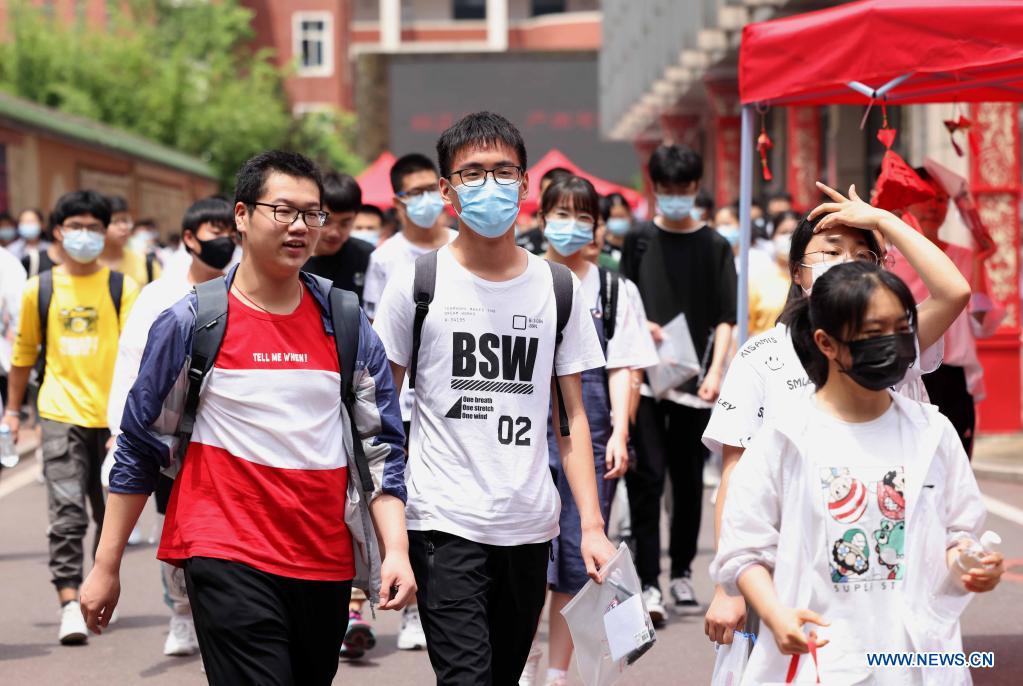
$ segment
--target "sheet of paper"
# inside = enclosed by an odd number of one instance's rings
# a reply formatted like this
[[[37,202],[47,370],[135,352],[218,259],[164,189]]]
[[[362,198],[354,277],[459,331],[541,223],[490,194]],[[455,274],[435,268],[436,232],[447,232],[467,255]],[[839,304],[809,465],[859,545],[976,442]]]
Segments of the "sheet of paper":
[[[633,651],[641,647],[650,640],[650,634],[645,619],[640,595],[633,595],[624,602],[616,606],[603,616],[605,628],[612,660],[618,661]]]

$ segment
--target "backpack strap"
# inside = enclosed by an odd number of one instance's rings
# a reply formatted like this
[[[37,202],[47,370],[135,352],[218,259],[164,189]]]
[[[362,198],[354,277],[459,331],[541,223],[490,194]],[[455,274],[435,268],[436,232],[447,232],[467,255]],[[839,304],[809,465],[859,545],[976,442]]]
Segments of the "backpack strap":
[[[37,364],[37,376],[40,387],[45,376],[47,347],[48,325],[48,315],[52,301],[53,293],[53,274],[51,269],[38,274],[39,284],[37,303],[38,318],[40,323],[40,349],[39,360]]]
[[[563,332],[571,315],[573,296],[572,272],[565,266],[547,260],[552,276],[556,307],[556,320],[555,363],[558,349],[563,338]],[[560,384],[555,373],[555,387],[559,408],[559,425],[560,435],[565,437],[570,435],[570,431],[567,412],[564,406],[563,396]]]
[[[415,388],[418,366],[418,359],[423,326],[435,293],[437,265],[437,250],[420,255],[416,260],[413,289],[413,295],[416,307],[413,325],[413,336],[408,379],[410,390]]]
[[[602,314],[602,321],[606,342],[613,338],[615,332],[620,283],[619,275],[603,267],[599,267],[600,299]]]
[[[205,378],[212,368],[224,338],[227,323],[228,301],[227,281],[223,278],[217,278],[196,285],[194,289],[197,301],[197,310],[192,339],[191,352],[187,374],[187,387],[184,404],[177,433],[180,438],[179,449],[182,456],[187,448],[193,430],[202,387]]]
[[[353,380],[359,344],[361,323],[361,310],[356,293],[331,287],[328,297],[341,376],[341,392],[342,402],[348,411],[355,462],[361,489],[366,496],[374,491],[371,474],[363,445],[356,426],[354,410],[356,398],[353,386]]]
[[[147,283],[151,283],[153,280],[154,270],[154,266],[155,254],[151,252],[147,252],[145,256],[145,263],[146,269]]]
[[[123,273],[110,270],[108,280],[108,288],[114,307],[117,320],[118,331],[121,329],[120,322],[121,305],[123,292],[124,281],[124,277]]]

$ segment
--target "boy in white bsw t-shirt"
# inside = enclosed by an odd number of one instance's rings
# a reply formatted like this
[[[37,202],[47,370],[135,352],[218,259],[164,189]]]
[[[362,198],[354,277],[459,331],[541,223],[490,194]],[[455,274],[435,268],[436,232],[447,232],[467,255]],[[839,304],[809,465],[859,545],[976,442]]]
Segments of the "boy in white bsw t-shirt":
[[[553,372],[558,374],[571,434],[559,439],[560,450],[582,524],[581,553],[591,577],[615,552],[605,535],[598,503],[589,430],[581,398],[580,372],[604,365],[604,358],[578,280],[572,277],[574,303],[556,351],[557,316],[551,266],[516,246],[511,229],[528,186],[525,149],[520,133],[504,117],[486,112],[469,115],[443,134],[438,142],[442,195],[459,216],[460,231],[454,242],[438,251],[434,297],[423,325],[406,472],[410,555],[417,578],[419,607],[438,684],[514,684],[522,671],[545,599],[550,542],[559,532],[560,498],[549,471],[546,438]],[[414,318],[413,267],[392,278],[376,312],[375,327],[385,345],[397,382],[411,363]]]

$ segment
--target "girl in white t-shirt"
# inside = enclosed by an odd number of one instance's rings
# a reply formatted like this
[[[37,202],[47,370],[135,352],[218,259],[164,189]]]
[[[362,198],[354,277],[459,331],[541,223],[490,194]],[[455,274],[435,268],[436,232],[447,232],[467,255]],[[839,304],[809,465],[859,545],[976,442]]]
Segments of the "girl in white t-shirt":
[[[794,674],[796,680],[837,684],[970,684],[967,668],[869,667],[869,653],[962,652],[958,616],[936,612],[950,596],[942,585],[961,546],[977,541],[986,511],[962,446],[951,423],[934,408],[889,391],[916,358],[916,307],[910,290],[897,276],[862,261],[837,266],[815,282],[813,294],[790,309],[790,330],[795,349],[817,392],[794,402],[791,412],[769,418],[733,471],[717,555],[710,568],[715,580],[730,594],[738,589],[763,620],[760,634],[741,684],[779,682]],[[996,587],[1004,570],[1002,555],[989,552],[979,565],[955,580],[961,591],[986,592]],[[814,659],[799,660],[808,651]]]
[[[582,398],[590,429],[601,512],[605,522],[609,521],[610,509],[617,480],[623,476],[628,465],[629,413],[632,396],[632,372],[658,364],[657,351],[646,324],[646,317],[636,286],[616,274],[594,266],[589,259],[590,248],[598,242],[599,197],[590,182],[578,176],[570,176],[553,183],[543,194],[538,220],[548,246],[547,259],[567,266],[581,281],[576,297],[583,297],[607,360],[605,367],[582,372]],[[554,540],[548,580],[551,591],[549,668],[545,684],[563,685],[574,648],[568,628],[560,611],[589,579],[580,551],[581,523],[562,464],[556,433],[549,421],[547,435],[550,464],[561,498],[560,535]],[[541,655],[535,642],[524,675],[531,684]]]
[[[932,296],[919,305],[915,339],[917,355],[902,378],[892,383],[898,392],[914,400],[925,400],[921,375],[935,370],[942,360],[942,336],[970,300],[970,286],[941,250],[891,213],[864,203],[851,186],[848,198],[819,182],[817,187],[832,199],[814,209],[797,227],[791,238],[789,266],[792,282],[787,305],[799,304],[814,287],[817,279],[834,266],[850,260],[882,265],[885,257],[877,236],[896,246],[929,289]],[[788,327],[788,317],[784,312],[777,326],[745,342],[733,358],[703,439],[709,449],[722,454],[723,469],[716,507],[717,533],[729,486],[730,473],[763,423],[776,413],[791,413],[793,403],[812,392],[813,386],[794,350]],[[705,631],[712,642],[730,644],[733,630],[744,628],[745,606],[741,598],[730,597],[718,588],[706,616]]]

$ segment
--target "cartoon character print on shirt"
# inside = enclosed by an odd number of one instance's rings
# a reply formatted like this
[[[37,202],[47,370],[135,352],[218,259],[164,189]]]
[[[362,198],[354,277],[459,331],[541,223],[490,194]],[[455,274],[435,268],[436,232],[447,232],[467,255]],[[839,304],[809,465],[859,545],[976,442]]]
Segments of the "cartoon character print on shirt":
[[[904,549],[905,541],[905,521],[893,522],[889,520],[882,520],[880,529],[873,531],[875,543],[874,549],[877,554],[878,561],[889,569],[888,580],[902,580],[903,572]]]
[[[775,372],[779,371],[783,368],[785,364],[783,360],[776,356],[772,355],[769,355],[764,362],[765,365],[770,371]]]
[[[904,475],[901,469],[888,471],[877,485],[877,499],[879,508],[888,519],[895,520],[903,520],[905,516],[905,486]]]
[[[59,313],[61,325],[58,340],[60,353],[65,356],[72,357],[83,357],[93,355],[98,351],[99,343],[98,333],[99,327],[99,316],[97,308],[89,306],[77,306],[73,308],[60,308]]]
[[[830,576],[837,590],[850,592],[884,590],[893,588],[890,582],[901,581],[905,575],[904,559],[906,542],[904,483],[904,467],[833,467],[821,468],[820,478]]]
[[[861,577],[866,574],[870,567],[868,543],[865,532],[857,528],[845,532],[841,538],[832,544],[832,582],[847,582],[851,576]]]

